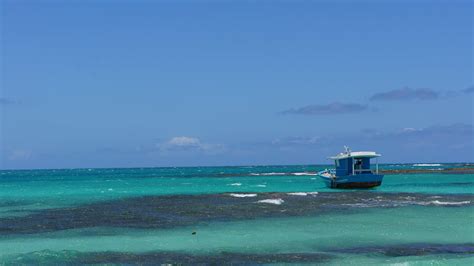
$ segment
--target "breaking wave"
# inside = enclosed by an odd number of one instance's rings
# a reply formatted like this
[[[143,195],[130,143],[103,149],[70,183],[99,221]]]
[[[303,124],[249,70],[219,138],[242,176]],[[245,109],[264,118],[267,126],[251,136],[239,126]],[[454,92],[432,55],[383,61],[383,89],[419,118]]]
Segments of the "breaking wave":
[[[256,194],[242,194],[232,193],[228,195],[231,195],[229,196],[240,198],[251,197],[255,197],[258,195]]]
[[[296,173],[291,173],[292,175],[299,176],[314,176],[318,174],[314,173],[304,172],[298,173],[298,172]]]
[[[462,205],[469,204],[472,202],[470,201],[453,202],[446,202],[435,200],[430,202],[431,204],[440,205]]]
[[[267,173],[250,173],[251,176],[313,176],[317,175],[317,173],[307,172],[290,172],[286,173],[280,172],[271,172]]]
[[[319,194],[317,193],[319,192],[294,192],[290,193],[287,193],[287,195],[300,196],[315,195]]]
[[[442,164],[436,163],[432,164],[424,163],[420,163],[418,164],[413,164],[413,166],[424,167],[431,167],[438,166],[442,166]]]
[[[250,175],[257,176],[278,176],[287,175],[287,173],[269,172],[271,173],[250,173]]]
[[[266,199],[257,201],[257,203],[264,203],[271,204],[280,205],[285,202],[284,201],[284,200],[280,198],[276,199]]]
[[[471,204],[471,201],[441,201],[437,200],[429,201],[418,201],[415,199],[410,199],[410,196],[405,199],[392,200],[378,199],[362,200],[361,202],[353,203],[347,203],[341,205],[352,207],[360,208],[383,207],[400,207],[413,205],[424,206],[447,206],[445,207],[453,206],[451,207],[467,205]]]

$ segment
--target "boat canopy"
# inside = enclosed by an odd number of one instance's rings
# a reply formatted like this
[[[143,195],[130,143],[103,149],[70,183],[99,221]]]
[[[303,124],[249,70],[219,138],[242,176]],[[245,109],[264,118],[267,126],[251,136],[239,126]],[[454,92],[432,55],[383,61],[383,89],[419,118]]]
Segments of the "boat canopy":
[[[377,152],[369,151],[360,151],[354,152],[348,151],[350,152],[341,153],[335,156],[329,157],[330,159],[337,160],[351,158],[372,158],[379,157],[382,155],[375,153]]]

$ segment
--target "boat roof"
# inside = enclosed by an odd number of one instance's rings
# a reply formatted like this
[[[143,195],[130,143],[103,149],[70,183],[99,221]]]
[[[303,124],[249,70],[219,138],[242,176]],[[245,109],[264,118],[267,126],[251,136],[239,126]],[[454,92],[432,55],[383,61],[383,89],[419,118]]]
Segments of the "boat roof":
[[[375,153],[377,152],[369,151],[358,151],[354,152],[351,151],[347,152],[341,153],[335,156],[329,157],[331,159],[337,160],[341,159],[352,158],[370,158],[379,157],[382,155]]]

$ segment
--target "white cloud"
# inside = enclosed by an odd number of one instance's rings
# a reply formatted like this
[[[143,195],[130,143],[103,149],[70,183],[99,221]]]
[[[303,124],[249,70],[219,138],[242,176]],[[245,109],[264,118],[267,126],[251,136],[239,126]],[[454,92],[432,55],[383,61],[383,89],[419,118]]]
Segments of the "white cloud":
[[[224,146],[220,144],[215,144],[203,143],[199,138],[184,136],[178,136],[170,139],[169,140],[159,144],[157,144],[158,149],[165,152],[168,151],[200,151],[210,153],[218,153],[224,151]]]
[[[201,141],[197,138],[192,137],[180,136],[178,137],[174,137],[169,140],[166,144],[167,146],[174,147],[195,147],[199,148],[202,147]]]
[[[422,131],[422,129],[418,129],[409,127],[405,128],[403,128],[400,133],[406,133],[417,132]]]

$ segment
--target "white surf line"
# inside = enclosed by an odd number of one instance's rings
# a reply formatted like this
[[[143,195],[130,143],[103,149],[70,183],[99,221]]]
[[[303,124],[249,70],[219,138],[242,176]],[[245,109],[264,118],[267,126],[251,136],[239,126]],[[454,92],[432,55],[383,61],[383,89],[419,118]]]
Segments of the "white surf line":
[[[316,173],[304,172],[298,172],[294,173],[291,173],[291,175],[298,176],[314,176],[318,175]]]
[[[442,164],[436,163],[419,163],[417,164],[413,164],[413,166],[423,167],[442,166]]]
[[[462,205],[469,204],[472,202],[470,201],[453,202],[444,202],[436,200],[430,202],[431,204],[440,205]]]
[[[242,194],[232,193],[228,195],[231,195],[229,196],[240,198],[251,197],[255,197],[258,195],[256,194]]]
[[[319,192],[289,192],[291,193],[286,193],[287,195],[300,196],[315,195],[319,194],[317,193]]]
[[[287,175],[287,173],[273,172],[269,172],[271,173],[250,173],[250,175],[257,176],[278,176]]]
[[[276,199],[266,199],[257,201],[257,203],[262,203],[271,204],[280,205],[285,202],[284,201],[284,200],[280,198]]]

